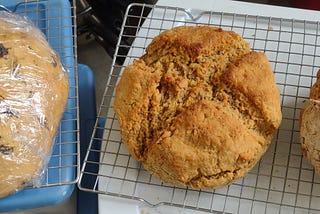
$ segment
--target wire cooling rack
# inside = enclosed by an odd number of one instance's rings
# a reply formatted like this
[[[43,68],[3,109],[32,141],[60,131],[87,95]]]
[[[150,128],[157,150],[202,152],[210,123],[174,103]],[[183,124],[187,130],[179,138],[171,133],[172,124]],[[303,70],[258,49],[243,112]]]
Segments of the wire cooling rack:
[[[125,198],[140,200],[151,206],[167,205],[207,212],[244,213],[315,213],[320,212],[320,177],[314,173],[312,166],[304,159],[300,151],[299,134],[299,113],[308,98],[311,85],[315,82],[315,78],[320,62],[320,35],[319,22],[315,22],[216,12],[206,12],[187,9],[137,4],[131,4],[128,9],[125,18],[102,102],[99,111],[93,135],[80,176],[79,187],[83,190]],[[214,190],[197,190],[189,188],[178,188],[161,182],[152,176],[138,163],[131,157],[121,140],[119,125],[113,109],[113,102],[114,90],[124,67],[143,55],[146,47],[156,35],[165,30],[180,25],[212,25],[237,32],[249,42],[253,50],[265,52],[269,59],[273,68],[277,84],[280,90],[283,119],[281,126],[267,152],[256,166],[243,178],[226,187]],[[131,39],[135,42],[130,46],[123,45],[123,39]],[[104,134],[101,139],[96,137],[95,133],[103,130]],[[103,127],[98,123],[102,119],[107,121]],[[127,55],[119,55],[126,49],[130,49]],[[124,60],[124,65],[119,65],[114,62]],[[132,11],[140,11],[140,15],[134,15]],[[145,15],[145,10],[151,10],[150,15]]]
[[[78,106],[78,80],[76,58],[76,54],[75,13],[75,1],[71,2],[67,0],[27,0],[23,1],[9,0],[0,0],[0,10],[11,12],[28,17],[45,35],[50,45],[58,54],[63,64],[67,70],[69,80],[70,90],[67,105],[64,114],[62,118],[54,140],[53,153],[44,174],[41,184],[36,185],[39,187],[62,185],[76,183],[79,177],[80,165],[79,153]],[[25,188],[36,188],[30,185]]]

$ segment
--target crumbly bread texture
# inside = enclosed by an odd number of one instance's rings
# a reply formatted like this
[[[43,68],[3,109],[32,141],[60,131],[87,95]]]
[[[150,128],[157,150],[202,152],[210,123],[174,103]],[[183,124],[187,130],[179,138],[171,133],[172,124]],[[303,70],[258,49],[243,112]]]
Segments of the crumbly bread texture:
[[[264,53],[259,53],[250,50],[249,43],[234,32],[207,26],[182,26],[165,31],[153,39],[143,56],[125,69],[116,89],[114,108],[120,124],[122,139],[133,157],[142,163],[149,172],[163,181],[178,186],[189,186],[195,188],[216,188],[226,185],[243,176],[253,167],[265,152],[281,122],[280,97],[269,62]]]
[[[6,18],[0,19],[0,198],[21,189],[25,184],[36,179],[40,179],[39,177],[50,157],[54,137],[66,104],[67,103],[69,86],[67,77],[63,68],[57,56],[47,43],[40,31],[25,20],[7,14]]]
[[[307,103],[305,107],[301,110],[300,117],[300,141],[303,155],[309,160],[314,167],[316,172],[320,175],[320,116],[320,71],[318,71],[316,83],[311,87],[310,98]]]

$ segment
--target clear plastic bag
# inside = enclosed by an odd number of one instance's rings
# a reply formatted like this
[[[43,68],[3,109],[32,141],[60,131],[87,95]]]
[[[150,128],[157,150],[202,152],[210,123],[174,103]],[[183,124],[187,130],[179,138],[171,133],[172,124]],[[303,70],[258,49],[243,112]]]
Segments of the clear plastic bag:
[[[43,33],[27,18],[12,13],[1,11],[0,14],[0,198],[8,195],[23,188],[27,185],[39,186],[41,183],[41,179],[51,155],[53,146],[54,138],[68,99],[69,85],[66,70],[61,63],[59,58],[49,45]]]

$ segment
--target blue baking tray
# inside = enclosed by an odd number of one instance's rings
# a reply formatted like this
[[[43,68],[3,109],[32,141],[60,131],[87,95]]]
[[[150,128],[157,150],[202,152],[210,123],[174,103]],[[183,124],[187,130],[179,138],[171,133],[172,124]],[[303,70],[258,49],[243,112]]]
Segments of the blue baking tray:
[[[23,16],[27,16],[45,35],[52,48],[56,51],[67,71],[69,79],[70,91],[67,105],[54,141],[53,153],[49,162],[41,183],[40,188],[29,186],[18,192],[0,200],[0,211],[6,211],[17,210],[47,206],[58,203],[69,197],[74,188],[74,183],[76,183],[78,176],[79,163],[78,146],[78,97],[77,84],[78,84],[74,51],[73,23],[71,6],[69,0],[48,0],[28,1],[24,2],[13,0],[0,0],[0,4],[13,12]],[[51,196],[56,198],[49,200]]]

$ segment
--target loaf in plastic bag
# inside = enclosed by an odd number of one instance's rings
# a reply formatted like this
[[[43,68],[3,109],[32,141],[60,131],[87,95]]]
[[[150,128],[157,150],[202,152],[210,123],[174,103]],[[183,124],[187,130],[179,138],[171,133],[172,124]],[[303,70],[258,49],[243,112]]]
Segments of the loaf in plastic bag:
[[[39,185],[44,171],[50,158],[53,146],[55,133],[58,127],[68,99],[69,84],[66,71],[62,65],[57,55],[49,45],[41,31],[36,27],[25,17],[2,11],[0,14],[0,198],[4,197],[23,188],[27,185]]]

